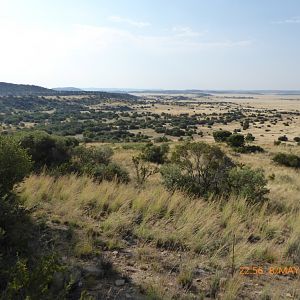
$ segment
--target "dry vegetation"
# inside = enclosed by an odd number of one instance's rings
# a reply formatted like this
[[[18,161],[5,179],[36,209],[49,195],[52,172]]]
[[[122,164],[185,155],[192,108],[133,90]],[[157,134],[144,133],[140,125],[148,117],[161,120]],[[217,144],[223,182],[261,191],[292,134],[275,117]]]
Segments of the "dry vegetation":
[[[270,146],[268,153],[249,155],[238,155],[231,153],[235,160],[257,167],[263,167],[269,179],[269,201],[261,205],[249,205],[245,199],[231,197],[228,202],[221,199],[209,200],[188,197],[180,192],[170,193],[163,188],[158,175],[153,178],[142,188],[137,188],[133,182],[126,185],[108,182],[96,183],[87,177],[65,176],[56,179],[48,175],[32,175],[20,186],[19,191],[26,206],[32,210],[35,218],[45,220],[53,226],[63,226],[72,233],[69,241],[62,242],[69,263],[85,264],[95,256],[100,255],[111,262],[121,275],[116,276],[127,277],[128,283],[121,288],[121,293],[127,292],[127,297],[139,298],[143,295],[152,299],[191,299],[219,298],[224,299],[244,298],[249,299],[298,299],[300,293],[299,275],[240,275],[240,266],[261,266],[267,271],[270,266],[299,266],[300,206],[299,192],[300,188],[299,171],[277,166],[271,162],[271,153],[279,151],[300,151],[283,145],[278,147]],[[125,147],[116,146],[114,158],[132,170],[131,156],[139,151]],[[96,282],[86,288],[91,295],[97,295]],[[232,270],[232,249],[234,245],[234,270]]]
[[[127,183],[99,181],[99,170],[86,174],[98,165],[86,156],[90,151],[77,156],[77,161],[88,161],[88,168],[77,169],[67,172],[44,171],[36,170],[15,189],[24,206],[40,229],[38,235],[60,258],[76,279],[75,284],[69,286],[71,299],[300,299],[300,182],[299,169],[280,166],[271,160],[277,152],[300,155],[300,146],[293,139],[300,136],[300,102],[297,96],[255,95],[237,95],[221,94],[205,96],[189,95],[144,95],[138,100],[108,101],[85,105],[94,114],[88,129],[92,133],[95,124],[114,125],[104,133],[110,135],[112,128],[117,131],[123,126],[125,131],[136,134],[132,139],[119,136],[116,143],[110,136],[103,142],[91,138],[82,143],[91,150],[104,145],[111,147],[114,151],[112,161],[128,171],[131,181]],[[187,140],[202,141],[216,145],[212,133],[221,129],[246,135],[251,132],[256,139],[249,144],[262,147],[266,151],[259,153],[237,153],[237,149],[222,143],[217,144],[234,162],[255,168],[262,168],[267,179],[269,192],[266,201],[254,203],[243,197],[222,195],[206,197],[190,197],[182,190],[171,192],[164,187],[160,173],[156,172],[143,184],[137,184],[133,156],[137,157],[147,143],[141,141],[164,137],[170,148],[169,156],[176,146]],[[241,275],[242,268],[255,266],[264,269],[264,274]],[[269,274],[268,270],[275,267],[293,267],[294,272],[287,274]],[[59,97],[57,105],[70,101],[79,104],[83,100],[79,97]],[[74,108],[73,115],[74,126],[85,121],[76,118],[82,114]],[[178,136],[171,131],[161,132],[157,129],[182,129]],[[279,136],[288,135],[288,140],[276,145]],[[15,126],[5,124],[8,135],[15,130]],[[141,126],[136,129],[126,127],[131,122]],[[67,124],[68,120],[55,120],[59,126]],[[86,130],[73,136],[86,138]],[[113,112],[112,118],[106,120],[105,113]],[[248,128],[243,127],[245,120],[250,121]],[[69,114],[62,109],[60,113],[64,116]],[[123,111],[125,103],[130,109]],[[46,129],[48,120],[41,128]],[[39,122],[44,123],[44,115]],[[164,118],[164,123],[158,122]]]

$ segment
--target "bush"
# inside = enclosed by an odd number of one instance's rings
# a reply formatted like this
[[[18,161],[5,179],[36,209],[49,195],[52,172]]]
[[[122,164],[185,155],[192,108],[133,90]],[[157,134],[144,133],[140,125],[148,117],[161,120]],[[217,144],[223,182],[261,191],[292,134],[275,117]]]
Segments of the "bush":
[[[278,137],[278,141],[288,141],[288,138],[285,134],[284,136],[280,136]]]
[[[0,136],[0,289],[1,299],[52,299],[54,295],[51,294],[48,287],[53,278],[53,273],[60,268],[53,257],[47,257],[40,259],[38,256],[37,246],[38,242],[32,243],[33,237],[36,238],[36,231],[33,230],[34,226],[26,212],[20,205],[17,196],[11,192],[14,185],[22,180],[30,171],[32,165],[29,156],[25,150],[19,146],[15,139],[11,137],[4,137]]]
[[[159,170],[157,166],[154,166],[149,163],[145,162],[145,161],[140,154],[139,156],[134,156],[132,157],[132,161],[134,166],[136,177],[136,181],[139,186],[142,186],[146,181],[149,177],[159,172]]]
[[[256,202],[260,202],[265,200],[265,195],[269,192],[266,187],[267,181],[262,170],[258,169],[254,170],[249,167],[243,166],[245,167],[237,167],[230,170],[229,174],[229,178],[230,192],[239,196],[245,197],[250,200]]]
[[[162,137],[158,137],[154,139],[154,142],[157,143],[163,143],[171,141],[165,136],[160,136]]]
[[[116,180],[117,182],[121,182],[125,183],[129,182],[129,176],[128,172],[116,163],[111,162],[111,158],[113,154],[113,150],[109,147],[106,146],[102,147],[91,147],[87,148],[82,146],[78,146],[73,151],[72,162],[69,168],[68,172],[72,171],[80,174],[84,173],[89,175],[98,181],[106,180],[109,181]]]
[[[77,146],[79,147],[74,148],[72,152],[72,159],[75,161],[80,162],[81,165],[88,165],[90,164],[94,166],[96,164],[103,164],[107,165],[111,160],[112,154],[113,156],[113,151],[110,147],[106,146],[100,147],[91,147],[87,148],[82,146]]]
[[[244,147],[245,139],[243,135],[241,134],[233,134],[229,136],[226,141],[229,146],[234,148],[243,147]]]
[[[300,143],[300,137],[295,137],[294,140],[295,142]]]
[[[71,157],[71,150],[80,143],[74,138],[66,138],[55,136],[50,135],[45,132],[39,131],[35,131],[37,132],[24,133],[16,136],[16,140],[19,142],[21,147],[25,149],[32,158],[34,165],[35,170],[39,171],[45,166],[49,168],[57,167],[58,166],[69,161]]]
[[[243,126],[243,130],[246,130],[250,127],[249,120],[245,120],[242,125]]]
[[[26,239],[27,219],[22,209],[19,208],[16,196],[12,192],[13,186],[22,180],[30,172],[31,164],[29,157],[25,150],[20,147],[15,140],[10,137],[5,136],[0,136],[0,292],[5,289],[9,280],[10,274],[9,270],[15,263],[15,258],[17,253],[26,253],[28,240]]]
[[[233,134],[229,131],[224,130],[221,130],[213,132],[213,136],[215,141],[218,142],[226,142],[227,138],[231,136]]]
[[[212,146],[204,143],[188,143],[186,144],[177,146],[172,155],[171,163],[163,166],[160,170],[164,185],[170,190],[182,190],[192,195],[208,197],[210,194],[221,195],[227,197],[232,194],[248,198],[249,201],[258,202],[265,200],[265,195],[269,192],[266,188],[267,181],[261,169],[253,170],[248,167],[236,167],[234,163],[216,146]]]
[[[237,152],[242,153],[249,153],[264,152],[264,149],[262,147],[255,145],[245,145],[247,146],[240,147],[233,149]]]
[[[223,153],[219,147],[200,142],[198,143],[185,143],[187,144],[177,146],[172,155],[172,165],[167,165],[161,169],[161,174],[163,178],[163,182],[167,188],[172,190],[177,189],[182,189],[192,194],[199,196],[207,196],[210,194],[219,194],[223,192],[227,185],[227,178],[229,170],[234,166],[233,162]]]
[[[89,174],[93,176],[96,180],[100,181],[100,182],[104,180],[111,181],[115,180],[115,181],[124,183],[128,183],[129,181],[129,176],[128,172],[115,163],[110,163],[107,165],[102,164],[97,166],[96,166],[90,170]]]
[[[292,154],[278,153],[273,157],[273,161],[281,165],[288,166],[286,167],[300,168],[300,157],[296,155]]]
[[[30,171],[32,165],[29,156],[24,149],[23,149],[10,137],[4,136],[0,136],[0,196],[12,190],[13,186],[17,183],[23,180],[23,179]]]
[[[182,190],[186,190],[190,189],[188,188],[190,184],[189,177],[182,174],[182,171],[179,165],[170,163],[163,166],[160,170],[163,179],[163,183],[166,187],[167,189],[172,190],[179,190],[184,189]]]
[[[274,141],[274,145],[277,146],[279,146],[281,143],[281,141]]]
[[[249,143],[249,142],[253,142],[255,139],[255,138],[251,133],[247,133],[246,138],[245,136],[245,141]]]
[[[159,146],[154,145],[150,143],[146,145],[142,152],[141,157],[143,159],[146,161],[158,164],[162,164],[165,163],[167,159],[167,155],[169,150],[169,146],[167,144],[163,144]]]
[[[3,293],[4,299],[54,299],[54,297],[57,299],[64,299],[66,295],[67,290],[63,289],[60,291],[55,291],[48,288],[53,282],[55,274],[59,272],[64,271],[64,267],[58,262],[57,258],[53,255],[49,255],[41,258],[36,262],[34,266],[29,265],[27,260],[18,258],[18,259],[15,265],[11,270],[10,279],[7,285],[7,287]]]

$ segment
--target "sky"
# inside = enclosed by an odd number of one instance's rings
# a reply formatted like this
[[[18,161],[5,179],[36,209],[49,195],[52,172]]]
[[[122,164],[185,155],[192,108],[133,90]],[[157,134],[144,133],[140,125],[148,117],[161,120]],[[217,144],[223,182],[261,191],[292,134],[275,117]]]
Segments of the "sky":
[[[41,85],[46,87],[117,88],[160,89],[289,89],[300,89],[300,0],[84,0],[0,0],[0,81]]]

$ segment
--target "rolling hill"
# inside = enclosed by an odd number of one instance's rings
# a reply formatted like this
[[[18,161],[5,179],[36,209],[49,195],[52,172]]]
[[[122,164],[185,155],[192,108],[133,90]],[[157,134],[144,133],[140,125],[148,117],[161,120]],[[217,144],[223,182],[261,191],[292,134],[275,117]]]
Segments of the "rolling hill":
[[[52,89],[48,89],[40,86],[23,84],[17,84],[2,82],[0,82],[0,96],[6,96],[11,95],[15,96],[32,95],[50,95],[58,93]]]

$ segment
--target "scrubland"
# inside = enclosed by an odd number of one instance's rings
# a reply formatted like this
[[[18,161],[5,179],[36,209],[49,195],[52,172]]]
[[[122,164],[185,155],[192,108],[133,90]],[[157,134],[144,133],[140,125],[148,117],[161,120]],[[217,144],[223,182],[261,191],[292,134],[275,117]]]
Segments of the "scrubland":
[[[12,144],[17,156],[22,154],[20,165],[24,167],[24,158],[28,167],[18,170],[19,180],[10,174],[11,183],[16,183],[26,176],[11,192],[10,187],[1,194],[4,180],[0,181],[1,204],[12,215],[21,208],[27,218],[18,220],[18,215],[9,223],[9,214],[3,214],[7,221],[0,223],[0,240],[5,242],[0,246],[16,265],[16,273],[0,272],[8,284],[0,284],[0,290],[6,291],[3,299],[15,299],[16,295],[21,299],[52,299],[47,292],[59,299],[300,299],[300,169],[294,156],[289,156],[291,166],[275,163],[273,157],[279,153],[300,156],[300,102],[297,96],[244,95],[217,94],[205,97],[192,95],[169,95],[142,95],[138,98],[126,95],[117,100],[98,96],[39,99],[39,97],[24,99],[2,100],[2,105],[7,108],[7,117],[3,113],[0,141],[10,136],[18,141]],[[210,190],[201,187],[192,194],[186,187],[194,187],[187,172],[181,186],[171,189],[165,184],[162,170],[165,165],[174,163],[172,156],[178,147],[197,142],[203,145],[195,150],[199,155],[185,162],[199,166],[191,170],[201,173],[210,153],[202,154],[209,149],[216,154],[207,166],[208,174],[228,182],[227,178],[231,173],[218,167],[234,165],[241,170],[244,166],[263,170],[260,174],[244,169],[244,175],[254,184],[269,191],[264,196],[254,199],[251,185],[235,186],[235,194],[231,188]],[[164,162],[143,162],[140,155],[148,147],[166,146]],[[16,171],[16,164],[9,160],[9,147],[0,154],[0,163]],[[32,251],[49,257],[36,268],[27,266],[35,264],[35,259],[25,261],[21,258],[34,256]],[[226,131],[233,137],[231,145],[228,140],[217,141],[213,134],[218,131]],[[16,251],[27,248],[18,240],[23,233],[30,248],[29,255]],[[147,175],[150,169],[153,174],[146,180],[137,181],[137,169]],[[6,207],[7,191],[20,207]],[[30,105],[29,100],[40,105],[40,110],[46,112],[37,115]],[[180,158],[175,173],[181,172]],[[242,138],[243,145],[232,145]],[[249,141],[245,139],[250,133],[253,139]],[[25,109],[17,109],[21,103]],[[28,171],[32,160],[32,172]],[[32,228],[28,235],[27,226]],[[238,190],[245,192],[243,197]]]
[[[59,241],[69,263],[85,264],[97,255],[110,261],[121,277],[127,277],[128,283],[120,289],[130,292],[129,287],[135,286],[131,298],[146,297],[153,299],[202,299],[209,298],[232,299],[298,299],[300,291],[299,275],[276,275],[267,273],[270,267],[300,266],[300,203],[299,192],[300,188],[299,171],[278,166],[272,162],[270,152],[285,151],[294,151],[299,153],[299,149],[282,145],[277,147],[271,145],[268,153],[256,154],[236,154],[226,148],[225,150],[236,161],[264,169],[268,178],[269,200],[262,204],[249,204],[246,199],[234,197],[224,200],[222,196],[207,200],[189,196],[179,191],[171,193],[161,185],[159,175],[154,176],[142,187],[137,187],[134,181],[128,184],[107,182],[97,183],[87,176],[68,175],[55,178],[47,174],[31,175],[18,189],[20,197],[35,219],[42,220],[71,232],[69,239]],[[117,144],[115,152],[115,160],[123,163],[133,173],[131,156],[137,152],[136,147],[121,147]],[[264,268],[264,275],[240,275],[242,266],[255,266]],[[91,295],[97,295],[97,291],[93,290],[97,282],[86,288]]]

